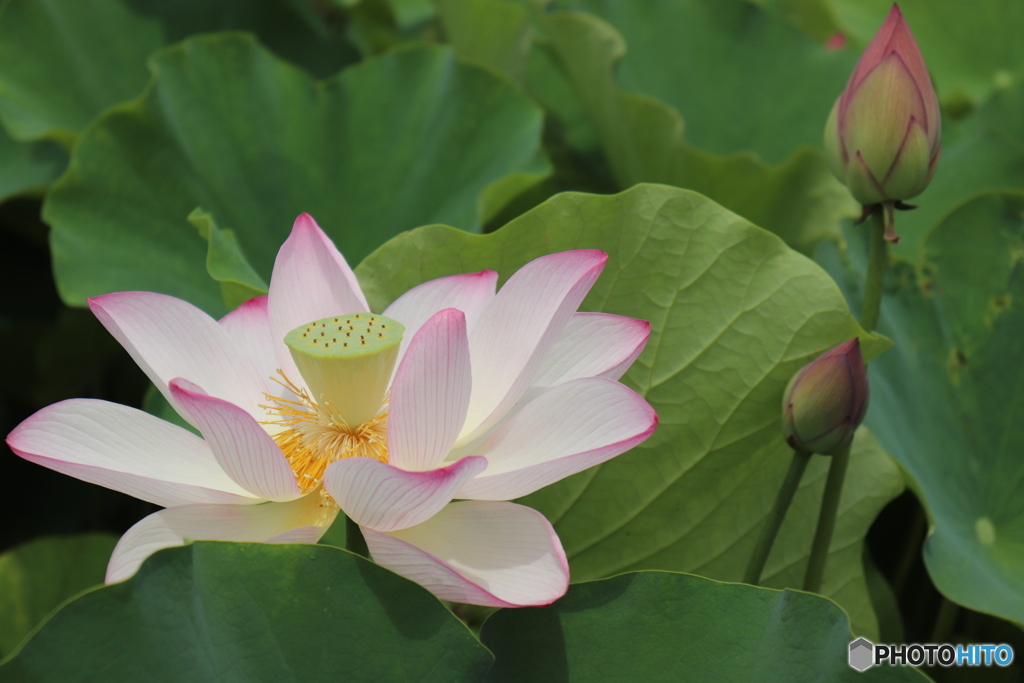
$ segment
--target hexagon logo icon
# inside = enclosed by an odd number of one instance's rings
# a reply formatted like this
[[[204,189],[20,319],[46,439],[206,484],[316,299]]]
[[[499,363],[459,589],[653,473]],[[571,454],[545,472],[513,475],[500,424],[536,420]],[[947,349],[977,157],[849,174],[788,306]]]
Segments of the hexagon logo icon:
[[[873,666],[873,653],[874,647],[873,643],[862,637],[850,642],[849,649],[849,656],[848,660],[850,667],[860,672],[862,672]]]

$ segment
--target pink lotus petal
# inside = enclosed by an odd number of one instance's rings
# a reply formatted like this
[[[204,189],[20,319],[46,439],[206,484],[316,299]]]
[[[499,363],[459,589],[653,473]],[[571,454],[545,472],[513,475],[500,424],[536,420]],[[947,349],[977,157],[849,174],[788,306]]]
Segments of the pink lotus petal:
[[[170,389],[186,418],[200,430],[223,470],[244,489],[266,500],[279,501],[293,500],[301,495],[294,474],[281,450],[260,424],[249,414],[232,404],[206,394],[202,388],[184,379],[175,379],[170,384]]]
[[[423,523],[450,502],[453,496],[467,480],[485,470],[487,466],[486,458],[471,456],[443,468],[424,472],[410,472],[373,459],[360,457],[339,460],[328,467],[324,476],[324,487],[348,516],[362,526],[385,532],[401,529]]]
[[[658,420],[656,413],[642,397],[620,383],[604,378],[588,378],[571,381],[545,392],[513,415],[475,451],[488,459],[487,473],[469,481],[456,496],[463,499],[507,500],[521,497],[570,475],[606,461],[646,440],[656,428]]]
[[[491,427],[520,400],[531,384],[545,359],[607,262],[607,254],[597,250],[578,250],[547,255],[528,263],[513,275],[501,289],[470,335],[470,350],[472,362],[473,392],[467,417],[460,439],[464,443],[471,441]]]
[[[568,564],[559,540],[550,524],[540,513],[524,506],[502,502],[467,501],[450,504],[423,524],[388,534],[364,528],[363,533],[374,562],[424,586],[439,598],[456,602],[500,607],[539,606],[552,603],[566,592],[569,580]]]
[[[308,214],[302,214],[295,221],[292,232],[279,251],[275,263],[269,289],[269,314],[271,330],[278,356],[278,365],[294,383],[301,380],[283,340],[286,334],[295,328],[321,318],[348,313],[368,312],[369,308],[353,272],[331,241]]]
[[[650,323],[646,321],[612,314],[582,312],[574,314],[538,373],[533,388],[545,389],[576,379],[588,377],[603,377],[618,380],[642,352],[650,333]]]
[[[922,122],[924,127],[929,133],[929,139],[937,139],[940,117],[938,105],[926,63],[909,27],[898,6],[894,4],[886,23],[893,26],[887,45],[888,50],[899,54],[925,101],[926,115]]]
[[[395,374],[391,390],[387,435],[389,462],[400,468],[413,471],[432,469],[442,462],[451,449],[464,423],[471,393],[471,371],[465,318],[461,310],[445,309],[436,314],[420,328]]]
[[[246,301],[219,321],[220,326],[253,364],[261,377],[265,379],[277,376],[278,361],[276,344],[271,334],[269,318],[268,296],[260,296]]]
[[[493,299],[498,275],[495,271],[487,270],[475,273],[461,274],[439,278],[425,282],[405,292],[382,313],[400,322],[406,327],[397,365],[401,360],[409,343],[423,324],[442,309],[453,308],[460,310],[465,314],[467,332],[471,331],[483,312]]]
[[[847,91],[856,88],[872,69],[884,58],[892,52],[892,46],[893,34],[900,22],[905,22],[899,9],[895,4],[886,19],[865,49],[847,84]]]
[[[46,407],[24,421],[7,437],[8,446],[21,457],[59,472],[163,506],[203,503],[254,503],[259,501],[237,484],[221,469],[207,444],[189,431],[138,410],[117,404],[91,399],[72,399]]]
[[[240,347],[231,340],[225,330],[207,314],[187,302],[166,295],[147,292],[122,292],[94,297],[88,300],[91,310],[112,335],[117,339],[173,406],[177,407],[167,385],[174,378],[183,377],[200,384],[212,395],[238,405],[254,416],[263,415],[258,405],[263,399],[266,384],[256,368],[243,354]]]
[[[171,508],[154,513],[138,522],[123,535],[115,547],[109,562],[105,580],[107,584],[122,581],[134,575],[145,559],[159,550],[184,544],[188,540],[216,540],[250,542],[316,542],[328,529],[336,514],[336,509],[324,506],[319,496],[314,495],[287,502],[247,506],[229,505],[190,505]]]

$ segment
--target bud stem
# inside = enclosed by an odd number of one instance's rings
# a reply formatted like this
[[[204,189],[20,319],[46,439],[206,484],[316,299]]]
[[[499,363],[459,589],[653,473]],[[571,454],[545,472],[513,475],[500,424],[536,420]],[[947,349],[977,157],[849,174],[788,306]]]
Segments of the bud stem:
[[[948,642],[951,636],[951,632],[959,615],[960,610],[959,606],[943,596],[940,605],[934,628],[929,642],[942,643]]]
[[[794,451],[790,466],[778,494],[773,507],[766,520],[744,575],[743,584],[758,585],[763,570],[774,543],[812,454],[808,452]]]
[[[832,456],[817,526],[802,590],[816,593],[820,592],[826,562],[834,531],[838,508],[850,455],[850,449],[846,448]]]
[[[868,272],[866,278],[860,325],[868,332],[873,332],[877,326],[886,271],[889,261],[887,234],[893,230],[894,208],[892,202],[887,202],[874,209],[869,231],[870,235]]]
[[[816,593],[820,591],[826,562],[835,526],[837,512],[850,455],[851,448],[847,447],[832,457],[815,535],[804,581],[803,590]],[[894,202],[884,202],[873,211],[870,230],[869,259],[860,324],[866,332],[873,332],[877,326],[880,311],[884,281],[889,259],[888,243],[894,235]]]
[[[860,323],[865,331],[872,332],[876,329],[879,317],[884,283],[889,257],[888,248],[889,238],[894,235],[894,202],[885,202],[876,208],[872,215],[870,231],[869,258]],[[826,562],[835,526],[837,512],[849,459],[849,447],[832,456],[817,527],[803,586],[803,590],[816,593],[820,591]]]

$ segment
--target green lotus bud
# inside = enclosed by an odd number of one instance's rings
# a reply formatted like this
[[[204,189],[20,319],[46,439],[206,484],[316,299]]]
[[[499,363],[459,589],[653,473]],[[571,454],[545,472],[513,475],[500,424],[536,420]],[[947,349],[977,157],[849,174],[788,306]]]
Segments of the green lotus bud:
[[[887,19],[866,49],[832,110],[825,129],[825,148],[830,167],[858,201],[866,207],[885,202],[897,202],[917,196],[928,186],[934,174],[940,151],[940,118],[939,105],[922,55],[898,6],[894,5]]]
[[[865,417],[869,398],[868,380],[858,339],[854,338],[835,347],[802,368],[791,380],[785,391],[783,403],[783,425],[786,441],[794,450],[832,456],[851,444],[855,431]]]

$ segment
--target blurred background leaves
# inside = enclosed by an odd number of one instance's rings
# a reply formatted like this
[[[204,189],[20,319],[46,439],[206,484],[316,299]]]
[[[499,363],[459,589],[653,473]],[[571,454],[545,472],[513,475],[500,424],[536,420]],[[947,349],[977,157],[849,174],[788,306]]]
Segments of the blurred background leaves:
[[[299,212],[311,212],[353,264],[391,236],[411,226],[439,221],[475,231],[511,198],[550,172],[540,145],[542,113],[510,83],[479,68],[459,63],[448,49],[430,46],[403,48],[353,66],[321,84],[270,55],[248,36],[232,34],[190,39],[153,57],[154,80],[140,101],[115,107],[96,121],[77,143],[68,172],[52,187],[42,217],[49,225],[58,290],[69,304],[83,305],[87,297],[118,290],[158,291],[183,298],[218,316],[228,311],[206,269],[207,246],[187,219],[197,206],[212,215],[220,228],[230,229],[253,271],[267,282],[278,249]]]

